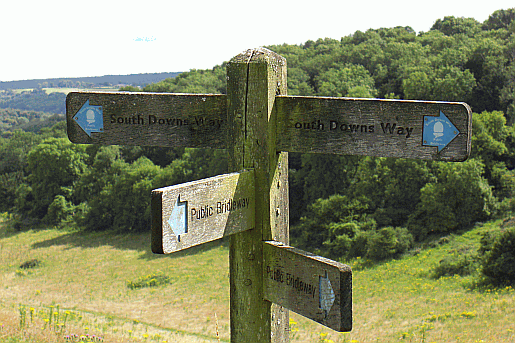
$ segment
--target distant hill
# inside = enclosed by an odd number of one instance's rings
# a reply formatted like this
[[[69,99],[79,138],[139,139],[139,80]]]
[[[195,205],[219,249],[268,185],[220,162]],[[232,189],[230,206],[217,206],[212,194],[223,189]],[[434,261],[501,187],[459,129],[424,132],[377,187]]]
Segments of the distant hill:
[[[19,94],[5,96],[0,98],[0,109],[16,109],[30,111],[39,111],[57,114],[65,114],[65,104],[66,94],[58,92],[53,92],[48,94],[43,90],[35,89],[31,91],[25,91]]]
[[[0,82],[0,90],[36,88],[61,87],[93,87],[117,85],[122,85],[145,86],[145,85],[158,82],[168,78],[173,78],[182,72],[167,72],[165,73],[149,73],[141,74],[119,75],[110,75],[91,77],[67,78],[61,78],[39,79],[15,81]]]

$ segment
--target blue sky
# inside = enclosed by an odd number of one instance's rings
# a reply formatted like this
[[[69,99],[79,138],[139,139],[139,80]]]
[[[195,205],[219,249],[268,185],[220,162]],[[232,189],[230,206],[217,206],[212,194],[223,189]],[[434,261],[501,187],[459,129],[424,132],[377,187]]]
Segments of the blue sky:
[[[471,17],[483,23],[494,10],[515,7],[513,0],[468,1],[438,0],[428,2],[371,0],[357,1],[298,1],[265,0],[249,2],[239,0],[183,1],[130,1],[90,0],[81,2],[54,0],[25,1],[19,0],[0,5],[0,29],[2,33],[0,60],[0,81],[46,78],[98,76],[110,74],[122,74],[183,71],[211,68],[249,48],[282,43],[295,44],[327,37],[337,39],[351,34],[357,30],[365,31],[370,28],[410,26],[417,32],[428,31],[435,21],[446,16]]]

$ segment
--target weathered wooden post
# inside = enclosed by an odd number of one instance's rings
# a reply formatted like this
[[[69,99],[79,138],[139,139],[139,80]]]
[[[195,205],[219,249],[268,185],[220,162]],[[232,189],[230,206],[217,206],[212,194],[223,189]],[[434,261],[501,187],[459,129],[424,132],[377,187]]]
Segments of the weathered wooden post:
[[[286,59],[266,49],[247,51],[233,58],[227,66],[228,119],[230,124],[228,142],[234,142],[229,148],[229,167],[232,172],[252,168],[255,172],[255,229],[239,233],[231,236],[230,245],[231,332],[231,342],[288,342],[289,317],[288,311],[279,306],[264,300],[263,263],[263,241],[272,240],[288,244],[288,161],[287,152],[277,152],[276,143],[276,116],[272,110],[277,94],[286,95]]]
[[[463,161],[469,156],[471,143],[471,108],[465,103],[448,102],[314,97],[290,97],[286,95],[286,60],[268,49],[252,49],[234,57],[227,65],[227,95],[132,93],[70,93],[67,98],[67,123],[69,139],[77,143],[143,145],[228,149],[230,174],[157,189],[152,192],[152,252],[168,254],[230,235],[231,341],[237,343],[285,343],[289,341],[289,321],[287,308],[340,332],[352,330],[352,272],[346,265],[288,246],[289,236],[288,161],[287,152],[343,154],[425,159],[445,161]]]

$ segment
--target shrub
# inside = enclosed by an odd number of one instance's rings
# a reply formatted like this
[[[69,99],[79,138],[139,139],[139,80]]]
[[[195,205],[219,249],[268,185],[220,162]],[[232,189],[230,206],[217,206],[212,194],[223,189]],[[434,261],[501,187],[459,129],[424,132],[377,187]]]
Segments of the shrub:
[[[331,238],[323,242],[325,249],[325,253],[329,256],[333,258],[343,257],[347,257],[348,254],[353,244],[353,239],[359,230],[359,225],[355,222],[339,222],[337,223],[329,223],[328,228],[330,237]]]
[[[375,227],[375,222],[367,217],[365,213],[367,207],[360,200],[351,200],[346,196],[335,194],[326,199],[318,199],[313,204],[309,205],[305,215],[300,220],[299,224],[292,227],[290,235],[293,245],[306,250],[335,259],[340,258],[348,258],[349,248],[353,244],[349,241],[353,239],[355,234],[360,231],[366,231]]]
[[[475,222],[488,219],[495,213],[498,207],[498,203],[492,192],[492,188],[483,176],[485,166],[479,161],[473,159],[462,163],[450,163],[438,162],[434,165],[437,172],[438,182],[426,184],[421,190],[420,202],[415,210],[411,215],[408,222],[408,227],[418,240],[422,240],[429,235],[434,234],[449,233],[469,226]]]
[[[154,273],[156,274],[151,274],[140,277],[135,281],[127,281],[127,287],[130,289],[138,289],[146,287],[156,287],[162,285],[171,283],[171,278],[161,273]]]
[[[439,278],[445,276],[452,276],[457,275],[464,276],[468,275],[473,274],[476,269],[477,265],[477,257],[472,254],[461,254],[457,252],[452,254],[444,257],[434,269],[432,272],[432,278]]]
[[[23,263],[18,267],[21,269],[30,269],[35,268],[40,266],[42,262],[36,259],[32,259]]]
[[[407,251],[413,245],[413,237],[406,228],[396,227],[385,227],[368,236],[368,244],[367,257],[376,260],[382,260],[394,257]]]
[[[493,241],[491,236],[482,240],[482,247],[481,251],[484,251],[484,256],[482,268],[482,274],[493,284],[497,285],[514,284],[515,282],[515,228],[510,228],[499,233],[499,234]]]
[[[501,234],[503,231],[499,228],[495,228],[497,229],[490,230],[484,233],[481,238],[480,241],[480,247],[478,251],[478,252],[481,256],[485,257],[485,255],[491,251],[495,242]]]
[[[53,201],[48,208],[47,213],[44,218],[45,221],[51,224],[58,224],[70,218],[74,214],[75,206],[71,202],[67,201],[63,195],[56,195]]]
[[[349,257],[363,257],[367,255],[368,247],[368,243],[369,237],[376,231],[359,231],[355,236],[349,252]]]

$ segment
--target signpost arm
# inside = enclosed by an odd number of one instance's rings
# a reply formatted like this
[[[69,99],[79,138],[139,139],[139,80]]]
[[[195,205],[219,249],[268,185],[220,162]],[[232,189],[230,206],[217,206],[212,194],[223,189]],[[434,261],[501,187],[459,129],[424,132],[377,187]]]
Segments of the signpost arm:
[[[228,133],[229,151],[229,171],[237,171],[254,167],[255,173],[256,215],[255,229],[232,235],[230,241],[231,341],[236,343],[251,342],[289,342],[289,323],[288,310],[264,300],[263,271],[263,241],[274,240],[288,244],[288,172],[287,153],[276,153],[276,118],[272,110],[276,94],[286,94],[286,59],[266,49],[253,49],[245,52],[233,58],[227,65],[228,120],[230,129]]]

